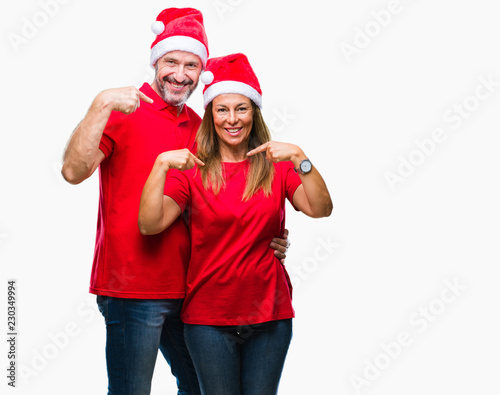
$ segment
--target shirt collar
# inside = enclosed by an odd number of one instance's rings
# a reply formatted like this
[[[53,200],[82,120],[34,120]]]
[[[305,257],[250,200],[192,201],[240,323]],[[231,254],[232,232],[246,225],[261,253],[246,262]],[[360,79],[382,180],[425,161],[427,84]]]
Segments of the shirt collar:
[[[171,114],[173,118],[177,119],[178,123],[189,121],[189,115],[187,111],[187,106],[184,104],[179,115],[178,112],[178,108],[170,105],[165,102],[148,83],[144,83],[140,90],[147,96],[154,100],[153,101],[152,105],[156,110],[161,111],[166,111]]]

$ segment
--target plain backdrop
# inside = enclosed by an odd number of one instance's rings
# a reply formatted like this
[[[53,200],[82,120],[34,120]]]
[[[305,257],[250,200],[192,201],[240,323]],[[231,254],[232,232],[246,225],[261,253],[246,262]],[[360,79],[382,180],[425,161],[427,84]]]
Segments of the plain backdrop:
[[[294,335],[281,381],[279,394],[353,394],[394,395],[499,393],[499,264],[500,210],[499,165],[500,87],[499,10],[494,0],[288,1],[241,0],[167,1],[28,0],[1,3],[1,40],[0,195],[1,326],[7,339],[7,279],[16,279],[18,309],[17,394],[105,394],[107,381],[104,352],[105,324],[88,290],[96,226],[98,194],[98,173],[78,186],[69,185],[60,177],[61,157],[67,141],[97,93],[108,88],[141,84],[153,78],[148,55],[154,36],[149,27],[163,8],[192,6],[203,11],[212,57],[240,51],[248,55],[263,88],[264,114],[276,140],[299,144],[323,175],[334,199],[334,212],[330,218],[313,220],[288,207],[287,225],[292,243],[286,263],[294,284]],[[175,384],[166,362],[159,356],[153,380],[152,395],[175,394]],[[202,83],[187,103],[202,115]],[[0,354],[1,367],[7,366],[7,341]],[[4,370],[1,393],[6,393],[7,374]]]

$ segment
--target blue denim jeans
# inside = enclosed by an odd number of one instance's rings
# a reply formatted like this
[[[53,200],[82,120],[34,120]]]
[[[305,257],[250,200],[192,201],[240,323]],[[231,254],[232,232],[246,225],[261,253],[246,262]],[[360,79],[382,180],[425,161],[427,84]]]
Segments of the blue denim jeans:
[[[149,395],[151,390],[151,382],[159,348],[170,366],[172,373],[177,379],[178,395],[200,394],[199,386],[196,374],[183,337],[183,324],[180,319],[180,312],[182,307],[183,299],[132,299],[97,296],[97,304],[105,319],[106,327],[106,356],[108,376],[108,395]]]
[[[284,363],[292,335],[292,319],[269,322],[257,325],[239,326],[210,326],[185,324],[184,331],[187,345],[194,363],[203,395],[276,395]]]

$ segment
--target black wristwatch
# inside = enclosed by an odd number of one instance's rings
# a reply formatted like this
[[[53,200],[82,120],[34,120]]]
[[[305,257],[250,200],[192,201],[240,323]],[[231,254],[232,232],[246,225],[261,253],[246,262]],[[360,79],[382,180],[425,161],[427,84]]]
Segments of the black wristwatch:
[[[298,168],[294,168],[294,169],[298,174],[302,174],[303,175],[309,173],[312,169],[312,164],[309,159],[306,159],[302,160]]]

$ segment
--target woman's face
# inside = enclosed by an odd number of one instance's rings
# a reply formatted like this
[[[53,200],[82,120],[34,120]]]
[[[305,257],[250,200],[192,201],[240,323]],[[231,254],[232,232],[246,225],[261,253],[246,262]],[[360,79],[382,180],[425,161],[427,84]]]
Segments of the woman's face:
[[[252,129],[253,121],[253,108],[250,99],[245,96],[238,94],[222,94],[213,99],[212,111],[215,129],[219,139],[220,146],[234,150],[243,149],[247,149],[249,137]]]

